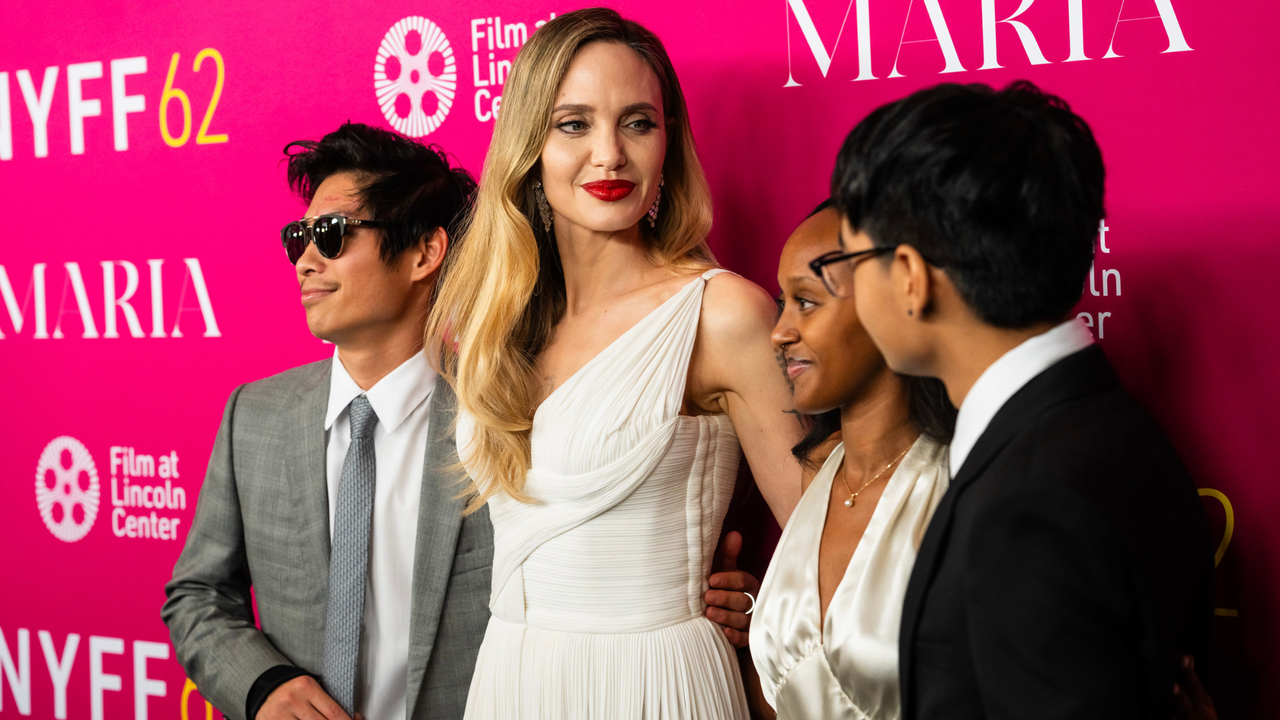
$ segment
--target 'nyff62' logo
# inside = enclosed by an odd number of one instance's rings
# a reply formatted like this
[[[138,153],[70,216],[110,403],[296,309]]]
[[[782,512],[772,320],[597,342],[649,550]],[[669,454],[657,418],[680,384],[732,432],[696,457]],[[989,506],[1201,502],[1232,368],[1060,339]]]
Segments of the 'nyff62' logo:
[[[98,512],[100,493],[99,479],[95,463],[87,448],[77,439],[67,436],[60,436],[51,441],[42,452],[36,469],[35,486],[37,505],[42,519],[52,535],[65,542],[75,542],[83,538],[90,530]]]
[[[441,29],[429,19],[419,16],[410,16],[398,21],[385,35],[378,50],[375,63],[374,85],[379,104],[386,118],[394,129],[410,137],[422,137],[432,132],[442,124],[452,106],[457,85],[457,67],[452,47]]]

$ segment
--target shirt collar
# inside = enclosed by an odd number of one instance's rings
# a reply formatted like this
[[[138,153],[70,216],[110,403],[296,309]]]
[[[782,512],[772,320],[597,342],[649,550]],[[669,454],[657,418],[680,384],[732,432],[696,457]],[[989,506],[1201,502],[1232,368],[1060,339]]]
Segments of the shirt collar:
[[[339,416],[356,397],[362,394],[366,395],[380,423],[388,433],[394,432],[408,416],[431,396],[437,380],[437,373],[426,363],[424,351],[420,351],[379,381],[366,392],[356,384],[344,367],[335,348],[332,364],[330,393],[325,425],[326,430],[330,430]]]
[[[1092,332],[1078,319],[1072,319],[1057,326],[1046,332],[1028,339],[1006,353],[984,371],[972,387],[959,408],[953,439],[950,445],[950,467],[954,479],[963,463],[996,414],[1015,393],[1034,378],[1062,359],[1093,344]]]

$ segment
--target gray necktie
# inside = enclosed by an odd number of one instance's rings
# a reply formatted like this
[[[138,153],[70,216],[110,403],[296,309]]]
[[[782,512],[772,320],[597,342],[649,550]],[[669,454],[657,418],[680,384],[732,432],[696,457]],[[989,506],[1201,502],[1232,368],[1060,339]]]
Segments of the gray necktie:
[[[324,684],[330,695],[350,715],[354,715],[355,685],[363,619],[369,556],[369,543],[375,486],[376,463],[373,436],[378,419],[365,395],[360,395],[350,403],[350,443],[342,469],[334,517],[329,582],[329,598],[325,634],[323,665]]]

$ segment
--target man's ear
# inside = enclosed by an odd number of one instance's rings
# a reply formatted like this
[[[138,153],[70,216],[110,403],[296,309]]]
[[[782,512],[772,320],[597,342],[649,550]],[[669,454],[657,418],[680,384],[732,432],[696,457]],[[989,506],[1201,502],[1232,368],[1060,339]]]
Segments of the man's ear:
[[[439,271],[443,263],[450,239],[444,227],[439,227],[428,237],[421,239],[414,259],[411,277],[415,282],[427,279]]]
[[[903,244],[896,247],[893,259],[892,275],[902,311],[908,317],[921,318],[931,307],[936,289],[930,266],[913,246]]]

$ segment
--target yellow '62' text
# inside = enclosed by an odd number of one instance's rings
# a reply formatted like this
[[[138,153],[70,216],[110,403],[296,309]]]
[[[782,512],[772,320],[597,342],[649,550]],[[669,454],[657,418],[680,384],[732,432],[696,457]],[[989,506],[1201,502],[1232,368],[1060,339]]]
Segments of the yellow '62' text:
[[[1224,529],[1222,536],[1215,551],[1214,562],[1215,568],[1220,564],[1232,539],[1234,531],[1234,512],[1230,501],[1225,494],[1218,490],[1207,488],[1200,488],[1197,493],[1202,497],[1209,497],[1220,503],[1225,514]],[[1214,615],[1222,617],[1238,617],[1238,610],[1226,608],[1215,608]]]
[[[175,52],[172,56],[161,98],[159,110],[160,131],[163,139],[171,147],[179,147],[185,144],[190,137],[192,122],[191,104],[188,95],[182,90],[174,87],[175,76],[180,60],[180,53]],[[206,48],[196,55],[192,68],[193,72],[199,72],[205,59],[212,60],[216,73],[213,90],[196,137],[196,144],[207,144],[224,143],[228,141],[228,134],[207,134],[221,95],[225,78],[225,64],[220,52],[212,48]],[[174,138],[168,124],[168,104],[175,100],[180,103],[183,115],[182,133]]]
[[[68,127],[68,144],[71,155],[81,155],[96,144],[109,123],[114,151],[127,151],[130,147],[130,116],[148,111],[148,92],[140,92],[150,65],[146,56],[130,57],[46,67],[42,71],[25,68],[13,70],[0,69],[0,120],[0,161],[14,160],[16,150],[23,155],[23,147],[15,148],[15,142],[29,131],[32,157],[44,158],[50,155],[50,128]],[[179,73],[181,53],[172,53],[162,90],[149,109],[158,111],[160,138],[170,147],[183,147],[194,133],[197,145],[228,143],[229,136],[216,117],[226,78],[226,63],[219,50],[207,47],[196,54],[188,72]],[[200,125],[193,127],[193,109],[202,112]],[[212,89],[186,92],[193,85]],[[157,88],[157,78],[148,87]]]

